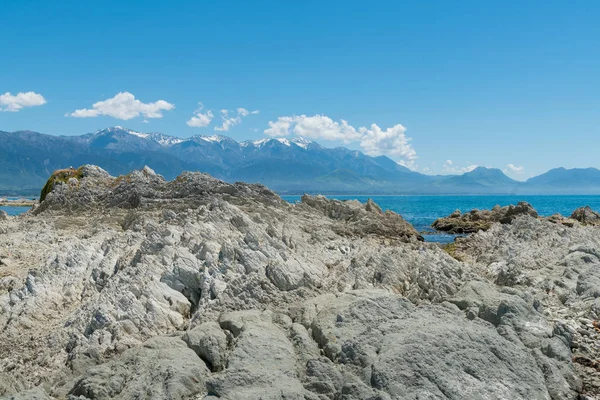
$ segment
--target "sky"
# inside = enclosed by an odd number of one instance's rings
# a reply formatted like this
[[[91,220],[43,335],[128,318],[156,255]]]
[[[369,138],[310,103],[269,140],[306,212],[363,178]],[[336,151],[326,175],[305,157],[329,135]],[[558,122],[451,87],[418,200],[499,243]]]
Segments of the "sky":
[[[378,1],[156,1],[79,1],[5,0],[0,8],[0,131],[30,130],[57,135],[77,135],[116,125],[144,132],[160,132],[180,137],[220,134],[239,140],[303,136],[329,147],[343,146],[374,155],[384,154],[411,169],[430,174],[462,173],[479,165],[500,168],[513,178],[523,180],[556,167],[600,167],[600,1]]]

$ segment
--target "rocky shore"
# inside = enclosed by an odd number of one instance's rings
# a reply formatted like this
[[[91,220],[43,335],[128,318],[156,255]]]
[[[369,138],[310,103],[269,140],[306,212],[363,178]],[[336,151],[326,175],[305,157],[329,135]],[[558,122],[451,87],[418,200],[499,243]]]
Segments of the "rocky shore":
[[[169,183],[148,168],[115,179],[98,167],[88,166],[60,172],[49,180],[41,204],[22,216],[0,218],[0,397],[19,399],[383,399],[565,399],[592,398],[600,392],[596,319],[600,318],[600,229],[592,224],[567,226],[536,218],[531,212],[502,211],[502,220],[489,220],[489,227],[453,244],[452,256],[434,243],[424,243],[419,233],[398,214],[383,211],[374,203],[343,202],[305,195],[297,206],[286,203],[264,186],[239,183],[231,185],[199,173],[185,173]]]
[[[474,233],[480,230],[488,230],[495,223],[509,224],[519,216],[526,215],[537,218],[538,214],[531,205],[525,202],[520,202],[515,206],[512,205],[503,207],[497,205],[491,210],[479,210],[475,209],[463,214],[460,210],[457,210],[447,217],[443,217],[436,220],[432,225],[434,229],[454,234]]]
[[[37,200],[24,199],[20,199],[10,200],[6,198],[0,198],[0,206],[9,207],[31,207],[39,203]]]

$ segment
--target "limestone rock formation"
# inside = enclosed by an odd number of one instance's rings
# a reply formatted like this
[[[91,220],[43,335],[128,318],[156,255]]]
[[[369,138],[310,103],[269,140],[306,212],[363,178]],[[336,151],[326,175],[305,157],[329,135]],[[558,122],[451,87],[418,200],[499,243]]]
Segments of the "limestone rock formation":
[[[589,376],[571,358],[573,345],[593,346],[572,331],[572,310],[582,309],[590,319],[600,284],[594,267],[600,247],[594,227],[567,228],[525,216],[517,217],[511,225],[496,225],[455,245],[468,263],[457,261],[435,244],[422,242],[417,232],[397,214],[382,211],[376,204],[334,201],[305,195],[301,204],[291,205],[263,186],[240,183],[231,185],[199,173],[185,173],[169,183],[148,168],[115,179],[97,167],[85,166],[67,180],[55,179],[43,202],[31,213],[1,222],[0,233],[0,396],[20,398],[84,399],[349,399],[576,399]]]
[[[509,224],[517,217],[521,215],[528,215],[532,217],[538,217],[538,215],[531,205],[526,202],[519,202],[516,206],[512,205],[501,207],[497,205],[491,210],[479,210],[475,209],[463,214],[458,209],[447,217],[437,219],[431,226],[438,231],[443,231],[457,234],[478,232],[480,230],[487,231],[494,223],[499,222],[503,224]]]
[[[593,210],[588,206],[584,206],[586,207],[581,207],[575,210],[572,214],[570,218],[578,221],[583,224],[590,225],[600,225],[600,213]]]
[[[541,350],[547,354],[553,354],[562,359],[573,358],[577,373],[583,378],[584,392],[595,398],[600,394],[599,366],[596,361],[600,358],[600,275],[600,234],[598,227],[577,225],[570,227],[528,217],[520,217],[509,225],[494,225],[490,230],[457,240],[454,252],[472,265],[478,275],[483,276],[507,290],[527,293],[534,297],[534,306],[547,321],[554,321],[554,331],[562,337],[561,341],[569,346],[573,354],[559,350],[552,345]]]

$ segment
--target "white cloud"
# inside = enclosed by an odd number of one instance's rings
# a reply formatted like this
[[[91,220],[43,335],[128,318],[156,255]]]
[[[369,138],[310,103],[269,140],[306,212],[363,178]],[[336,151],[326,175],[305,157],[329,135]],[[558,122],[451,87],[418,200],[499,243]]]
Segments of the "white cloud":
[[[471,164],[463,167],[457,166],[454,165],[452,160],[446,160],[442,167],[442,173],[445,174],[463,174],[472,171],[478,167],[478,165]]]
[[[194,111],[194,115],[186,122],[188,126],[193,127],[205,127],[209,125],[214,117],[213,113],[209,110],[203,113],[204,107],[202,103],[199,103],[199,108]]]
[[[341,141],[345,143],[358,142],[365,153],[372,155],[379,155],[383,154],[404,158],[403,165],[412,166],[417,156],[416,152],[410,143],[410,138],[405,136],[406,129],[400,124],[384,130],[374,123],[369,128],[365,127],[356,128],[348,124],[346,120],[335,121],[324,115],[317,115],[311,116],[302,115],[289,117],[289,116],[280,117],[275,121],[269,121],[269,128],[263,132],[269,136],[289,136],[292,132],[296,135],[308,138],[335,141]]]
[[[251,114],[259,114],[259,110],[250,111],[244,108],[238,108],[237,111],[240,116],[244,117]],[[227,111],[226,109],[225,111]]]
[[[121,92],[112,98],[94,103],[91,109],[80,109],[66,115],[78,118],[86,118],[104,115],[123,120],[129,120],[140,116],[141,115],[146,118],[162,118],[163,111],[170,111],[176,107],[167,101],[161,100],[151,103],[144,103],[139,100],[132,94],[128,92]]]
[[[9,91],[4,94],[0,95],[0,112],[17,112],[26,107],[40,106],[46,104],[47,102],[43,96],[34,92],[20,92],[13,96]]]
[[[259,113],[259,110],[249,111],[244,108],[239,108],[235,111],[237,111],[237,116],[230,116],[229,113],[230,111],[226,109],[222,109],[221,112],[222,125],[214,128],[215,131],[228,131],[234,126],[238,125],[242,123],[242,117],[245,117],[249,115],[254,115]]]
[[[367,154],[374,155],[386,154],[392,156],[401,157],[406,160],[413,161],[417,158],[416,152],[409,142],[411,138],[407,138],[405,134],[406,128],[399,124],[385,130],[383,130],[375,124],[371,124],[371,129],[361,128],[359,130],[362,135],[360,144]]]
[[[521,175],[523,174],[525,169],[524,168],[523,166],[516,166],[512,164],[508,164],[504,170],[505,173],[510,174]]]
[[[290,117],[279,117],[276,122],[269,121],[269,128],[263,132],[269,136],[286,136],[293,132],[294,134],[305,137],[314,139],[333,140],[339,140],[347,143],[360,140],[362,136],[356,129],[348,124],[346,120],[341,120],[339,123],[324,115],[319,115],[311,116],[302,115]]]

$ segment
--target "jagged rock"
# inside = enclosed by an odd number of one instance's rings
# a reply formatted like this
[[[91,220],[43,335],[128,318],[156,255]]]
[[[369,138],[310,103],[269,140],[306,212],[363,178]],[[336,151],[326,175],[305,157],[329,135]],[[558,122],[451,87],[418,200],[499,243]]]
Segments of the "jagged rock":
[[[581,207],[575,210],[572,214],[570,218],[580,222],[580,223],[588,225],[600,225],[600,214],[591,209],[588,205],[584,207]]]
[[[579,222],[577,220],[570,218],[566,218],[560,214],[558,213],[557,213],[545,218],[547,221],[552,223],[559,224],[569,227],[572,227]]]
[[[3,221],[8,219],[8,215],[4,210],[0,210],[0,221]]]
[[[467,238],[463,238],[455,242],[455,252],[478,270],[478,274],[491,280],[511,286],[508,290],[514,290],[534,296],[534,308],[541,310],[548,320],[555,321],[555,331],[560,333],[561,340],[573,349],[573,354],[556,348],[556,343],[549,341],[539,351],[550,356],[553,360],[570,358],[595,360],[600,358],[600,347],[595,344],[600,338],[600,333],[597,329],[600,316],[597,301],[600,297],[600,237],[597,227],[576,225],[570,228],[543,220],[522,216],[509,225],[496,225],[486,232],[480,232]],[[583,382],[583,392],[595,396],[600,394],[588,367],[578,361],[574,365]],[[565,365],[561,364],[552,368],[546,361],[544,365],[548,372],[565,376],[561,370]],[[510,270],[511,279],[502,278]],[[582,325],[581,318],[589,321]]]
[[[479,210],[475,209],[463,214],[458,209],[449,216],[437,219],[432,225],[434,229],[451,233],[473,233],[481,230],[485,231],[491,228],[492,225],[497,222],[504,224],[510,224],[517,216],[526,215],[537,218],[538,214],[528,202],[519,202],[516,206],[512,205],[502,207],[496,206],[491,210]]]
[[[374,234],[391,238],[398,238],[404,240],[409,240],[415,238],[420,241],[424,241],[423,237],[407,222],[399,215],[390,211],[382,212],[381,208],[370,199],[364,205],[357,201],[347,201],[331,200],[321,195],[313,197],[305,194],[302,198],[302,204],[311,207],[320,211],[327,217],[343,223],[336,226],[336,230],[341,234],[358,234],[363,235],[370,234]]]
[[[568,320],[556,321],[555,307],[583,309],[583,299],[591,298],[586,311],[591,318],[593,298],[598,292],[598,236],[591,226],[571,228],[507,212],[511,225],[497,225],[455,244],[456,251],[469,263],[458,262],[435,244],[421,242],[414,228],[395,213],[384,212],[374,203],[342,202],[306,196],[301,204],[291,205],[263,186],[240,183],[232,185],[199,173],[185,173],[169,183],[148,168],[115,178],[94,166],[83,166],[65,180],[55,179],[40,206],[32,213],[3,222],[0,237],[0,259],[10,260],[9,275],[0,282],[0,370],[7,374],[6,396],[40,385],[52,398],[115,398],[330,399],[463,398],[509,398],[574,399],[579,388],[568,348],[590,346]]]

